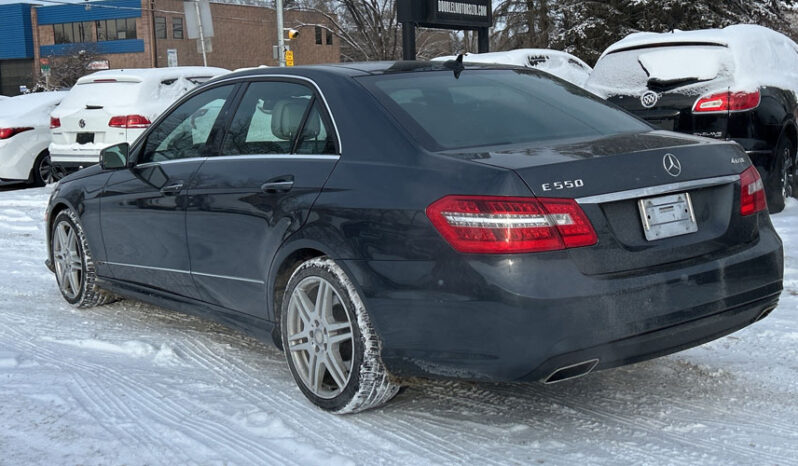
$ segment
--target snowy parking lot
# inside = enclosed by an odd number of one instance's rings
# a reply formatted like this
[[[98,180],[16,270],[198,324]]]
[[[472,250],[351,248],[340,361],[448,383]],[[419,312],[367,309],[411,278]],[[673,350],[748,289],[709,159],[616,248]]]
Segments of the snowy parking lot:
[[[329,415],[312,406],[298,391],[279,350],[207,321],[129,300],[87,310],[75,310],[61,298],[52,274],[45,268],[43,215],[50,188],[0,191],[0,464],[536,464],[798,464],[798,251],[798,202],[793,201],[773,220],[784,240],[786,254],[785,287],[780,306],[767,319],[725,338],[682,353],[554,385],[430,382],[411,386],[383,409],[347,416]]]

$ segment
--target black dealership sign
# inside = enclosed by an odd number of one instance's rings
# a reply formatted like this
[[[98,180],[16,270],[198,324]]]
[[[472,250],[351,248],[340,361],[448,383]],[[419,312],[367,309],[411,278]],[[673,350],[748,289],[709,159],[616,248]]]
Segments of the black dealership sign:
[[[478,52],[483,53],[488,52],[488,30],[492,25],[492,5],[491,0],[397,0],[397,8],[398,20],[403,24],[403,46],[405,59],[415,59],[415,27],[420,26],[424,27],[465,30],[478,30]]]

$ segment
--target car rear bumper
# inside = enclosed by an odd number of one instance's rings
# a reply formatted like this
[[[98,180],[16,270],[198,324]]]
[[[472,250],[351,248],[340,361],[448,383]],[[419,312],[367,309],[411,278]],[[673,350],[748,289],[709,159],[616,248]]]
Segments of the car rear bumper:
[[[598,369],[613,367],[652,358],[702,344],[751,324],[776,305],[782,288],[783,258],[781,241],[768,222],[755,242],[724,257],[709,261],[693,260],[658,268],[654,272],[590,276],[580,273],[565,252],[522,256],[453,256],[452,262],[374,261],[341,261],[359,284],[373,322],[383,342],[382,357],[391,374],[401,377],[424,376],[492,381],[543,380],[559,368],[598,358]]]

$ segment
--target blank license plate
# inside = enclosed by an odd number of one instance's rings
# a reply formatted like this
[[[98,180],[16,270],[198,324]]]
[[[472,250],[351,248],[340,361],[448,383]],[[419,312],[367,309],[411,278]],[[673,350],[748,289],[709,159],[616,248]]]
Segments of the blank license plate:
[[[77,133],[76,138],[76,142],[79,144],[84,144],[93,143],[94,141],[94,133]]]
[[[638,205],[646,239],[650,241],[696,232],[698,228],[689,193],[680,193],[638,200]]]

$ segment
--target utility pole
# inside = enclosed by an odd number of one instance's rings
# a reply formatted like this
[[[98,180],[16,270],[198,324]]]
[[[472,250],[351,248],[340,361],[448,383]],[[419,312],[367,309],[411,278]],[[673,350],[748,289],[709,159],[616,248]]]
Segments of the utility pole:
[[[275,0],[276,18],[276,27],[278,35],[278,62],[280,67],[286,67],[285,58],[285,47],[283,25],[283,0]]]
[[[206,46],[203,28],[202,21],[202,17],[200,12],[200,8],[199,1],[195,0],[194,3],[196,11],[198,21],[199,31],[199,36],[201,44],[201,50],[203,58],[203,66],[208,66],[207,63]]]

